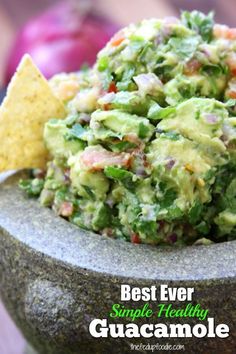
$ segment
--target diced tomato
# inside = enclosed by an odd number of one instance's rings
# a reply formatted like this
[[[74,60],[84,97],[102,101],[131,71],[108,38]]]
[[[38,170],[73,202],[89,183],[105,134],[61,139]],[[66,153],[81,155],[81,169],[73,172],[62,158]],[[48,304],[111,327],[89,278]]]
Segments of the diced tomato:
[[[199,70],[201,66],[201,63],[196,59],[193,59],[189,60],[186,64],[186,65],[184,69],[184,74],[188,75],[192,75],[197,73]]]
[[[59,215],[66,217],[68,217],[72,215],[73,211],[73,204],[70,202],[64,201],[61,205],[59,211]]]
[[[66,101],[72,99],[76,94],[79,90],[79,83],[74,80],[66,80],[68,81],[63,81],[58,85],[57,94],[58,98],[62,100],[62,101]]]
[[[117,89],[116,85],[114,81],[111,81],[111,82],[108,89],[108,93],[114,92],[112,93],[117,93]]]
[[[111,104],[109,103],[107,103],[103,105],[103,110],[107,111],[110,110],[111,106]]]
[[[229,28],[228,26],[222,25],[217,25],[219,24],[215,25],[213,31],[214,37],[219,38],[221,38],[231,40],[236,40],[236,28]]]
[[[120,45],[125,39],[124,35],[123,35],[122,31],[120,31],[116,33],[112,38],[110,42],[110,44],[114,47],[116,47]]]
[[[115,153],[105,150],[97,150],[89,148],[83,152],[80,156],[80,159],[84,166],[91,170],[97,170],[95,171],[103,170],[105,167],[110,166],[117,166],[115,165],[121,166],[128,167],[130,162],[131,156],[131,154],[127,153]]]
[[[233,53],[227,58],[226,62],[228,65],[232,75],[235,76],[236,76],[236,54],[234,53]]]
[[[194,168],[191,164],[187,163],[185,165],[185,170],[186,170],[191,173],[195,172],[194,171]]]
[[[136,135],[138,134],[132,133],[127,134],[124,138],[124,141],[129,141],[127,142],[133,143],[139,146],[142,142],[140,138]]]
[[[219,38],[225,38],[226,34],[227,33],[229,28],[228,26],[216,24],[213,29],[213,33],[214,37]]]
[[[236,28],[232,28],[230,29],[229,30],[227,35],[227,39],[234,40],[236,40]]]
[[[114,233],[113,229],[111,228],[105,228],[104,230],[103,228],[102,234],[108,236],[109,237],[113,237]]]
[[[229,81],[228,86],[228,87],[225,93],[225,96],[228,98],[236,99],[236,77],[234,77]]]
[[[234,99],[236,99],[236,91],[228,91],[227,94],[228,97]]]
[[[136,244],[140,244],[141,242],[141,240],[138,234],[136,233],[132,233],[131,236],[131,242]]]

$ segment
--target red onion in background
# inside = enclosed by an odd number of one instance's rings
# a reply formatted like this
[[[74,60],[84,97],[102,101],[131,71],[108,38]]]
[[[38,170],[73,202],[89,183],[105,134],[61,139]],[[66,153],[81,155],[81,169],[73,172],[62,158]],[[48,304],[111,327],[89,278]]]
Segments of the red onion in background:
[[[5,76],[5,83],[7,84],[14,73],[19,62],[24,53],[29,53],[44,75],[48,78],[59,72],[69,72],[76,71],[84,64],[92,65],[95,61],[97,52],[104,47],[104,46],[111,37],[119,28],[119,27],[108,20],[95,14],[91,9],[91,2],[87,0],[83,1],[63,1],[54,6],[41,15],[29,21],[22,29],[17,36],[16,40],[8,58]]]

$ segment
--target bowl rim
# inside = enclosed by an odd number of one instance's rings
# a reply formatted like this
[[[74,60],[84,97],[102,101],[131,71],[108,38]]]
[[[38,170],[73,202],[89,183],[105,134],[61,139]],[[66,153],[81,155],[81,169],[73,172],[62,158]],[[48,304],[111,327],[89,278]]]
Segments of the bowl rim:
[[[26,248],[31,252],[36,252],[75,269],[81,272],[91,272],[97,275],[109,276],[126,279],[131,279],[170,281],[192,281],[225,280],[230,279],[236,281],[236,241],[224,242],[207,246],[165,247],[157,247],[149,245],[137,245],[120,240],[116,240],[87,231],[83,230],[60,217],[56,216],[52,210],[41,207],[37,200],[28,199],[18,187],[18,181],[22,176],[22,172],[17,172],[0,184],[0,233],[12,240],[12,253],[17,241],[19,246]]]

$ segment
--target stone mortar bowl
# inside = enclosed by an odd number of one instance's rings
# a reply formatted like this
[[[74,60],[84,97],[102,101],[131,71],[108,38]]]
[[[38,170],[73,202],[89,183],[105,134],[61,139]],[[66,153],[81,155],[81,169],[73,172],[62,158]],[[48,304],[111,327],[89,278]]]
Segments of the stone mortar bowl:
[[[80,229],[57,216],[50,210],[40,207],[38,201],[26,198],[16,185],[20,176],[16,174],[0,185],[0,290],[2,299],[12,317],[28,341],[37,352],[43,354],[123,354],[137,352],[130,350],[130,343],[154,343],[185,344],[185,353],[235,353],[236,341],[236,312],[235,308],[236,278],[235,262],[236,242],[229,242],[207,246],[177,248],[166,248],[132,244],[100,236]],[[182,286],[195,288],[193,303],[200,303],[202,307],[209,309],[209,317],[214,317],[217,324],[224,323],[230,327],[230,336],[226,339],[209,338],[199,339],[194,337],[177,339],[166,338],[165,340],[154,339],[102,338],[96,339],[91,336],[88,329],[90,322],[95,318],[107,318],[112,305],[120,302],[120,284],[129,284],[137,287],[165,284],[177,287]],[[107,319],[111,323],[129,323],[129,319]],[[130,301],[126,306],[131,308],[144,304]],[[200,323],[198,319],[191,321],[185,318],[184,323]],[[167,323],[166,319],[154,319],[150,321]],[[141,319],[135,322],[139,325],[147,322],[147,319]],[[184,307],[186,303],[178,303],[174,306]],[[173,323],[181,323],[181,319],[175,319]],[[154,308],[158,304],[154,302],[150,304]]]

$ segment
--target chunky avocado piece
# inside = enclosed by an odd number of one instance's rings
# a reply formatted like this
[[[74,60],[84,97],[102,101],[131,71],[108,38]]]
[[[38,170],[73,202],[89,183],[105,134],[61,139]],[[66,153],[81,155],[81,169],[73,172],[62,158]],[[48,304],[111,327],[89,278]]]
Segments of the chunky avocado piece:
[[[226,211],[221,212],[214,220],[217,225],[218,225],[219,229],[219,233],[221,236],[224,235],[230,234],[236,226],[236,213],[234,213],[228,210],[224,210]]]
[[[109,181],[102,172],[93,172],[83,169],[80,162],[80,153],[79,155],[74,156],[69,160],[69,164],[71,168],[70,177],[72,186],[75,188],[78,195],[87,199],[96,200],[104,200],[109,189]]]
[[[111,209],[106,204],[102,203],[98,203],[95,210],[92,221],[92,226],[95,231],[101,230],[107,227],[111,226]]]
[[[164,118],[158,125],[158,129],[162,130],[166,132],[173,131],[178,133],[191,140],[193,140],[202,144],[207,144],[208,148],[211,147],[219,151],[225,151],[226,149],[220,137],[223,135],[223,123],[228,117],[228,113],[223,103],[219,102],[214,99],[196,98],[192,98],[178,105],[175,110],[172,117]]]
[[[152,185],[151,184],[151,178],[147,178],[145,179],[140,181],[137,186],[136,188],[136,192],[137,196],[141,203],[153,204],[155,200],[155,191]]]
[[[147,141],[150,139],[153,134],[155,127],[151,124],[150,124],[149,120],[143,117],[138,116],[123,112],[120,110],[116,110],[104,111],[96,110],[92,115],[92,119],[90,125],[93,131],[96,138],[96,130],[99,131],[99,127],[103,127],[114,132],[118,134],[122,137],[128,134],[136,134],[140,138]]]
[[[77,212],[71,216],[70,221],[82,228],[85,229],[89,230],[93,229],[92,224],[92,219],[95,212],[96,208],[94,201],[86,198],[80,198],[79,201],[79,207]]]
[[[133,190],[135,186],[135,181],[136,183],[137,178],[134,174],[128,171],[118,167],[109,166],[104,169],[104,171],[105,175],[109,178],[116,181],[121,183],[123,185],[128,189]]]
[[[49,151],[53,156],[69,158],[68,157],[77,153],[82,150],[83,150],[84,146],[84,142],[78,139],[68,140],[67,135],[69,133],[69,129],[63,120],[59,120],[53,119],[45,124],[44,133],[44,138],[46,146]]]
[[[160,137],[154,140],[149,148],[148,159],[153,168],[153,176],[158,181],[162,181],[168,184],[169,188],[173,188],[176,190],[178,197],[178,202],[177,204],[181,210],[186,210],[195,203],[196,197],[200,199],[202,203],[209,202],[211,197],[208,184],[204,180],[207,175],[212,169],[214,165],[214,161],[209,158],[207,160],[204,155],[194,142],[184,138],[181,136],[175,136],[171,138],[167,135],[161,133]]]
[[[195,96],[198,97],[198,96],[209,97],[219,99],[223,93],[227,83],[227,75],[223,74],[215,76],[209,76],[202,73],[196,73],[189,76],[183,75],[183,73],[179,73],[164,85],[164,92],[166,99],[167,103],[172,106],[182,102]]]
[[[130,91],[122,91],[116,93],[112,92],[105,95],[101,97],[98,101],[99,106],[102,108],[107,105],[110,109],[119,109],[127,113],[142,115],[146,114],[148,109],[149,105],[150,98],[141,96],[138,91],[128,92]]]

